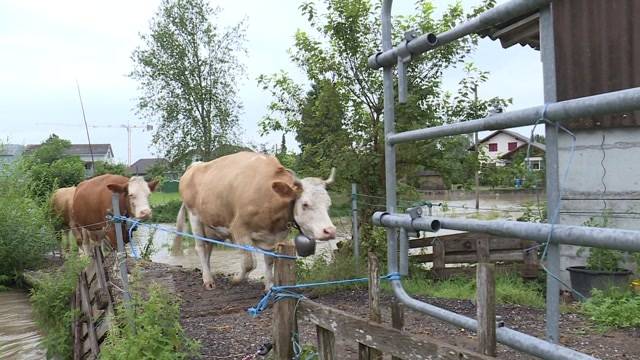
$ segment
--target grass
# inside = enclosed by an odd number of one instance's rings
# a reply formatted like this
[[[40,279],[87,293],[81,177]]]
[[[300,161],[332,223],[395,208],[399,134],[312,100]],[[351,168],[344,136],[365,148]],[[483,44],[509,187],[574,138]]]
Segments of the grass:
[[[403,280],[403,284],[406,291],[410,294],[414,295],[441,298],[471,300],[476,298],[476,283],[475,278],[457,277],[446,280],[438,281],[422,277],[407,278]],[[515,304],[528,306],[536,308],[543,308],[545,303],[541,288],[536,282],[524,282],[517,274],[511,273],[503,273],[496,276],[496,302],[504,304]],[[388,283],[382,283],[382,289],[386,291],[392,291]]]
[[[149,196],[150,205],[153,207],[165,204],[174,201],[180,201],[180,197],[179,193],[175,192],[175,193],[154,192]]]
[[[628,290],[613,289],[606,291],[602,291],[595,289],[592,292],[592,297],[582,304],[582,311],[603,330],[611,327],[620,328],[640,327],[640,295]]]

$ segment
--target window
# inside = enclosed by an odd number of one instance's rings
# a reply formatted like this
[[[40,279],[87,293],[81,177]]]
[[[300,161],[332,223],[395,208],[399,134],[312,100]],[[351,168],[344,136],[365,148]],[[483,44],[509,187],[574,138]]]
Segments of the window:
[[[508,145],[508,150],[511,151],[516,149],[517,147],[517,142],[509,142]]]
[[[489,148],[489,152],[497,152],[498,150],[498,144],[496,143],[490,143],[488,144]]]

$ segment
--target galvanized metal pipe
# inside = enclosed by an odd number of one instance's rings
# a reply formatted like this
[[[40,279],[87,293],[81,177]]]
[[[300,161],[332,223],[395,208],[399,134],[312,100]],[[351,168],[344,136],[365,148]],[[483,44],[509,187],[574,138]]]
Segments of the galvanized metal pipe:
[[[443,33],[436,35],[430,33],[424,34],[412,40],[405,44],[404,43],[393,48],[390,45],[388,49],[383,48],[383,52],[370,56],[368,60],[368,64],[371,68],[375,69],[392,66],[398,61],[398,55],[407,50],[413,55],[418,55],[430,50],[449,43],[467,35],[481,31],[490,27],[526,14],[534,11],[549,4],[552,0],[513,0],[504,4],[495,7],[478,16],[458,25],[452,29]]]
[[[556,103],[557,97],[555,44],[552,8],[551,4],[540,10],[539,26],[541,49],[541,57],[543,70],[544,100],[546,104]],[[549,243],[547,250],[546,267],[547,271],[546,288],[546,332],[548,340],[555,343],[559,342],[560,292],[560,284],[557,278],[560,274],[560,243]],[[549,214],[550,223],[557,223],[560,203],[560,193],[558,141],[559,129],[558,122],[554,125],[545,124],[546,152],[545,160],[547,205]]]
[[[408,261],[409,240],[407,232],[405,228],[400,228],[399,237],[399,248],[398,253],[399,251],[399,273],[404,276],[407,276],[409,272],[409,259]]]
[[[570,360],[591,360],[595,358],[589,356],[564,347],[553,344],[529,335],[515,331],[505,327],[496,329],[497,341],[518,350],[541,357],[545,359]],[[415,299],[408,295],[404,289],[400,280],[393,280],[391,281],[394,294],[398,301],[415,310],[421,312],[438,319],[472,331],[477,331],[477,320],[438,307]],[[388,271],[391,273],[399,271],[398,264],[397,240],[394,238],[388,244]],[[383,213],[376,213],[377,219],[382,219],[389,218],[390,215]],[[400,257],[405,256],[401,252]],[[394,228],[389,229],[395,232]]]
[[[545,243],[552,228],[551,224],[496,220],[483,221],[479,220],[455,218],[442,218],[424,217],[422,221],[413,220],[406,214],[391,214],[383,212],[376,212],[372,218],[374,225],[389,227],[401,227],[412,230],[429,230],[428,224],[438,220],[441,228],[455,230],[484,233],[507,237],[515,237]],[[553,225],[552,243],[605,248],[627,251],[640,251],[640,231],[626,230],[610,228],[599,228],[564,225]]]
[[[486,118],[415,130],[399,133],[387,136],[386,143],[396,144],[456,135],[472,133],[478,131],[502,129],[536,124],[544,113],[547,120],[561,122],[582,117],[587,117],[611,114],[626,113],[640,110],[640,87],[628,89],[547,104],[545,112],[545,106],[539,106],[492,115]]]
[[[532,336],[504,327],[500,327],[496,329],[496,335],[497,341],[520,351],[540,357],[544,359],[561,360],[591,360],[596,359],[590,356],[565,347],[554,344]],[[403,288],[400,279],[391,281],[394,294],[399,301],[409,307],[415,310],[426,314],[438,319],[472,331],[477,331],[477,320],[449,311],[427,303],[411,298]]]

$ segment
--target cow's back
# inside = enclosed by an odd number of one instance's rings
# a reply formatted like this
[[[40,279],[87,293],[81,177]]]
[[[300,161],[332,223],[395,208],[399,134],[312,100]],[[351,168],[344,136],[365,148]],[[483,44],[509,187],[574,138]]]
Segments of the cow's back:
[[[58,189],[53,193],[52,198],[53,208],[56,214],[61,217],[65,225],[69,225],[71,222],[71,216],[73,200],[75,193],[76,187],[67,187]]]
[[[274,223],[286,222],[287,212],[290,199],[284,199],[275,193],[272,188],[272,182],[281,181],[293,186],[294,178],[279,162],[275,157],[251,152],[241,152],[219,158],[209,162],[197,164],[190,167],[180,179],[180,194],[186,206],[197,214],[205,225],[229,227],[233,225],[246,226],[253,231],[270,231]]]
[[[124,184],[128,183],[128,178],[123,176],[117,175],[106,174],[89,179],[82,182],[77,186],[73,200],[73,213],[72,211],[73,220],[80,226],[86,226],[101,223],[97,225],[86,227],[90,230],[98,230],[103,227],[106,219],[107,211],[112,208],[112,193],[107,187],[108,184]],[[123,196],[121,196],[121,211],[126,208],[126,203],[123,203]]]

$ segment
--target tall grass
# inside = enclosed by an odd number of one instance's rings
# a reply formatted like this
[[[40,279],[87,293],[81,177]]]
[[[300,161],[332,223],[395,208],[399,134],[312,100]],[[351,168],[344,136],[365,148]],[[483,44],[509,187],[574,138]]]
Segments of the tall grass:
[[[55,248],[56,242],[53,222],[49,216],[49,210],[47,204],[41,204],[29,197],[24,178],[16,167],[0,167],[0,275],[4,280],[14,281],[19,279],[22,272],[27,269],[36,267],[43,259],[43,255]]]
[[[33,307],[35,320],[39,327],[44,333],[44,344],[47,350],[47,358],[72,359],[73,336],[71,329],[74,313],[71,308],[70,299],[75,290],[79,274],[88,263],[87,259],[79,257],[75,252],[68,254],[63,267],[53,273],[44,275],[35,285],[31,292],[31,300]]]

